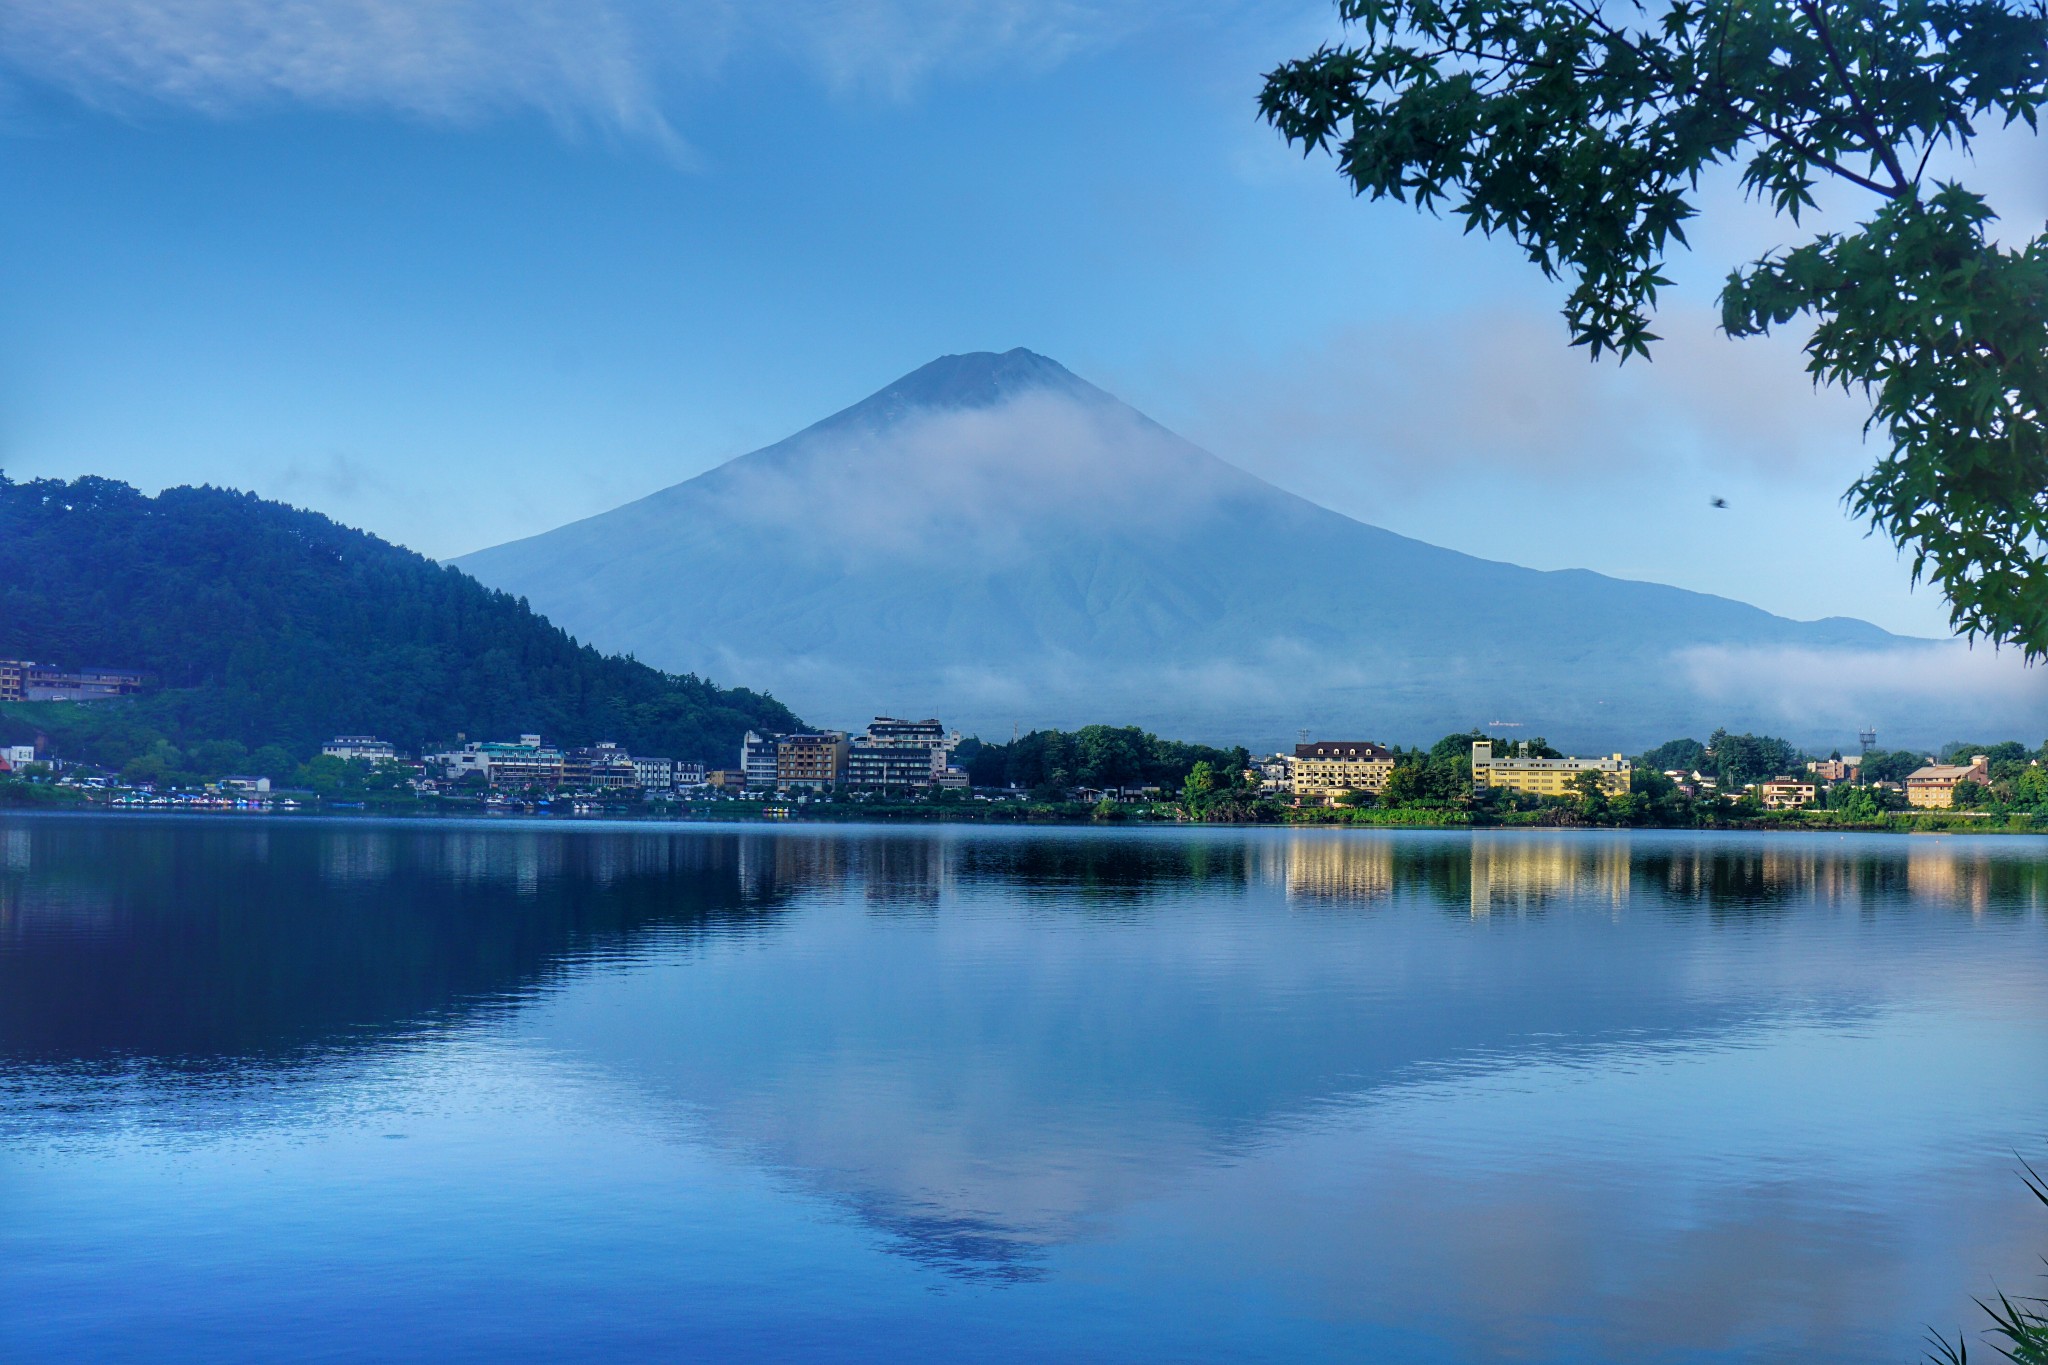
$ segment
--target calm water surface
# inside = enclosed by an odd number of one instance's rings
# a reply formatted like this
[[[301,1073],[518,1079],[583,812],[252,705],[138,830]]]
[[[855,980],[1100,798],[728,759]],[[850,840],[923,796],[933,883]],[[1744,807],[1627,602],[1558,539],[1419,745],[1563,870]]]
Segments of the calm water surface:
[[[2022,1196],[2015,1155],[2048,1156],[2048,842],[2029,839],[1203,831],[979,832],[1,817],[0,838],[0,1360],[660,1360],[1913,1361],[1925,1326],[1975,1323],[1970,1294],[2037,1287],[2048,1217]]]

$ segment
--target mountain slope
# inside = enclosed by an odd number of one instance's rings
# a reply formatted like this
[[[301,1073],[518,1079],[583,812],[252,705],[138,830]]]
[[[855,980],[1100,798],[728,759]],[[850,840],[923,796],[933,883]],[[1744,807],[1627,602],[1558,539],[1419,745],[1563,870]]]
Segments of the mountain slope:
[[[808,712],[844,724],[881,709],[937,714],[981,730],[1114,719],[1204,740],[1279,743],[1301,726],[1405,739],[1490,720],[1518,720],[1554,738],[1606,746],[1654,742],[1713,721],[1840,732],[1884,700],[1869,688],[1792,683],[1801,674],[1904,658],[1923,671],[1929,647],[1849,619],[1797,623],[1728,599],[1580,571],[1538,572],[1442,549],[1348,518],[1269,485],[1186,442],[1045,358],[1023,351],[946,357],[788,439],[608,513],[456,561],[484,581],[525,595],[582,635],[670,667],[722,670],[765,680]],[[2036,678],[1949,706],[1959,725],[2041,697]]]
[[[152,499],[121,483],[100,479],[13,483],[0,476],[0,656],[64,664],[142,667],[161,675],[162,691],[125,704],[139,724],[182,744],[207,738],[283,744],[301,758],[337,732],[375,733],[405,746],[539,731],[568,744],[612,738],[645,752],[728,762],[746,728],[793,729],[796,718],[772,698],[671,674],[581,645],[513,597],[483,587],[465,574],[315,514],[219,488],[173,488]]]

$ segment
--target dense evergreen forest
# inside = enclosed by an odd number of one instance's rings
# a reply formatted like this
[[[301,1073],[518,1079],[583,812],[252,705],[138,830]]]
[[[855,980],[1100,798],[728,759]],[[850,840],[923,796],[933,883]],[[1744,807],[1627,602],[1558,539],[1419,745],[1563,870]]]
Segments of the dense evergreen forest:
[[[1019,786],[1043,793],[1053,793],[1077,786],[1104,788],[1155,785],[1177,792],[1197,763],[1206,762],[1220,770],[1240,771],[1251,761],[1245,748],[1225,749],[1164,739],[1135,727],[1089,726],[1074,732],[1034,731],[1008,744],[986,743],[974,737],[963,743],[956,757],[977,787]]]
[[[460,571],[310,512],[226,489],[179,487],[152,498],[123,483],[99,478],[13,482],[0,473],[0,656],[73,666],[135,667],[158,674],[161,688],[129,702],[12,704],[0,723],[9,738],[37,729],[68,756],[119,766],[153,745],[234,741],[248,748],[277,744],[301,759],[336,733],[372,733],[407,747],[534,732],[569,745],[611,738],[639,752],[727,764],[747,728],[789,732],[802,723],[770,697],[656,669],[579,644],[516,598],[486,588]]]

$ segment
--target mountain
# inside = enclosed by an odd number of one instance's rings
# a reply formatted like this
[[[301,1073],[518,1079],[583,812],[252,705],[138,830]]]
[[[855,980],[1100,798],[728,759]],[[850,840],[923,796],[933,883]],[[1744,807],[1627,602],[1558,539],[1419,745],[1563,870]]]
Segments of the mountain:
[[[13,483],[0,474],[0,656],[74,666],[136,667],[159,674],[161,688],[129,702],[17,707],[13,729],[29,723],[109,752],[70,754],[115,763],[159,736],[184,747],[204,740],[235,740],[251,748],[277,742],[302,759],[336,733],[374,733],[404,746],[540,732],[566,744],[615,739],[640,752],[728,764],[747,728],[794,729],[798,720],[772,698],[662,671],[579,644],[516,598],[484,587],[465,574],[316,514],[219,488],[172,488],[153,498],[109,479]]]
[[[2041,677],[1848,619],[1795,622],[1725,598],[1581,571],[1540,572],[1446,550],[1341,515],[1271,485],[1195,447],[1047,358],[1022,350],[945,357],[792,437],[602,515],[454,561],[484,582],[524,596],[579,635],[662,665],[758,679],[822,722],[854,725],[873,713],[932,714],[985,734],[1106,719],[1213,742],[1291,743],[1297,732],[1410,741],[1496,720],[1582,748],[1631,748],[1725,724],[1842,743],[1863,723],[1926,742],[2038,721],[2048,707]]]

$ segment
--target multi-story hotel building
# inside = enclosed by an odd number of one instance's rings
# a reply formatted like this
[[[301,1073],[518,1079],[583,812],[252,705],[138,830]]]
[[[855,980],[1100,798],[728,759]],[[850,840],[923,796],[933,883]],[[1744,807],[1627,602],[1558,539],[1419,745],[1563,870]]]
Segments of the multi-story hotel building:
[[[1989,786],[1988,756],[1974,754],[1969,765],[1930,764],[1911,773],[1906,780],[1906,794],[1910,805],[1919,808],[1948,808],[1953,807],[1955,788],[1964,781]]]
[[[1492,741],[1475,741],[1472,747],[1471,767],[1475,793],[1495,789],[1537,796],[1563,797],[1578,794],[1577,779],[1582,773],[1597,773],[1601,792],[1613,796],[1628,793],[1633,765],[1619,753],[1601,759],[1494,757]]]
[[[1377,794],[1385,788],[1394,768],[1393,754],[1385,746],[1364,741],[1328,742],[1297,745],[1291,767],[1292,793],[1299,798],[1331,799],[1346,791],[1362,791]]]
[[[846,779],[849,744],[844,732],[819,732],[783,736],[778,743],[775,784],[778,788],[822,790],[841,785]]]
[[[745,776],[745,785],[752,788],[773,789],[778,782],[778,746],[781,736],[774,734],[763,735],[749,730],[744,737],[741,746],[739,770]]]
[[[636,755],[631,760],[634,771],[635,784],[646,791],[666,791],[684,784],[680,779],[682,766],[671,759],[663,757],[645,757]],[[697,781],[701,782],[702,765],[695,766]]]
[[[614,742],[602,742],[594,746],[569,750],[562,758],[562,783],[573,790],[588,791],[624,790],[640,785],[635,760]]]
[[[911,721],[877,716],[865,733],[852,741],[847,753],[845,782],[848,788],[886,793],[925,790],[946,777],[953,751],[960,741],[957,733],[949,736],[938,719]]]
[[[424,761],[451,781],[471,773],[481,774],[491,787],[555,787],[560,785],[564,776],[565,757],[559,749],[545,744],[539,734],[526,734],[517,744],[494,742],[471,742],[458,749],[427,755]]]

